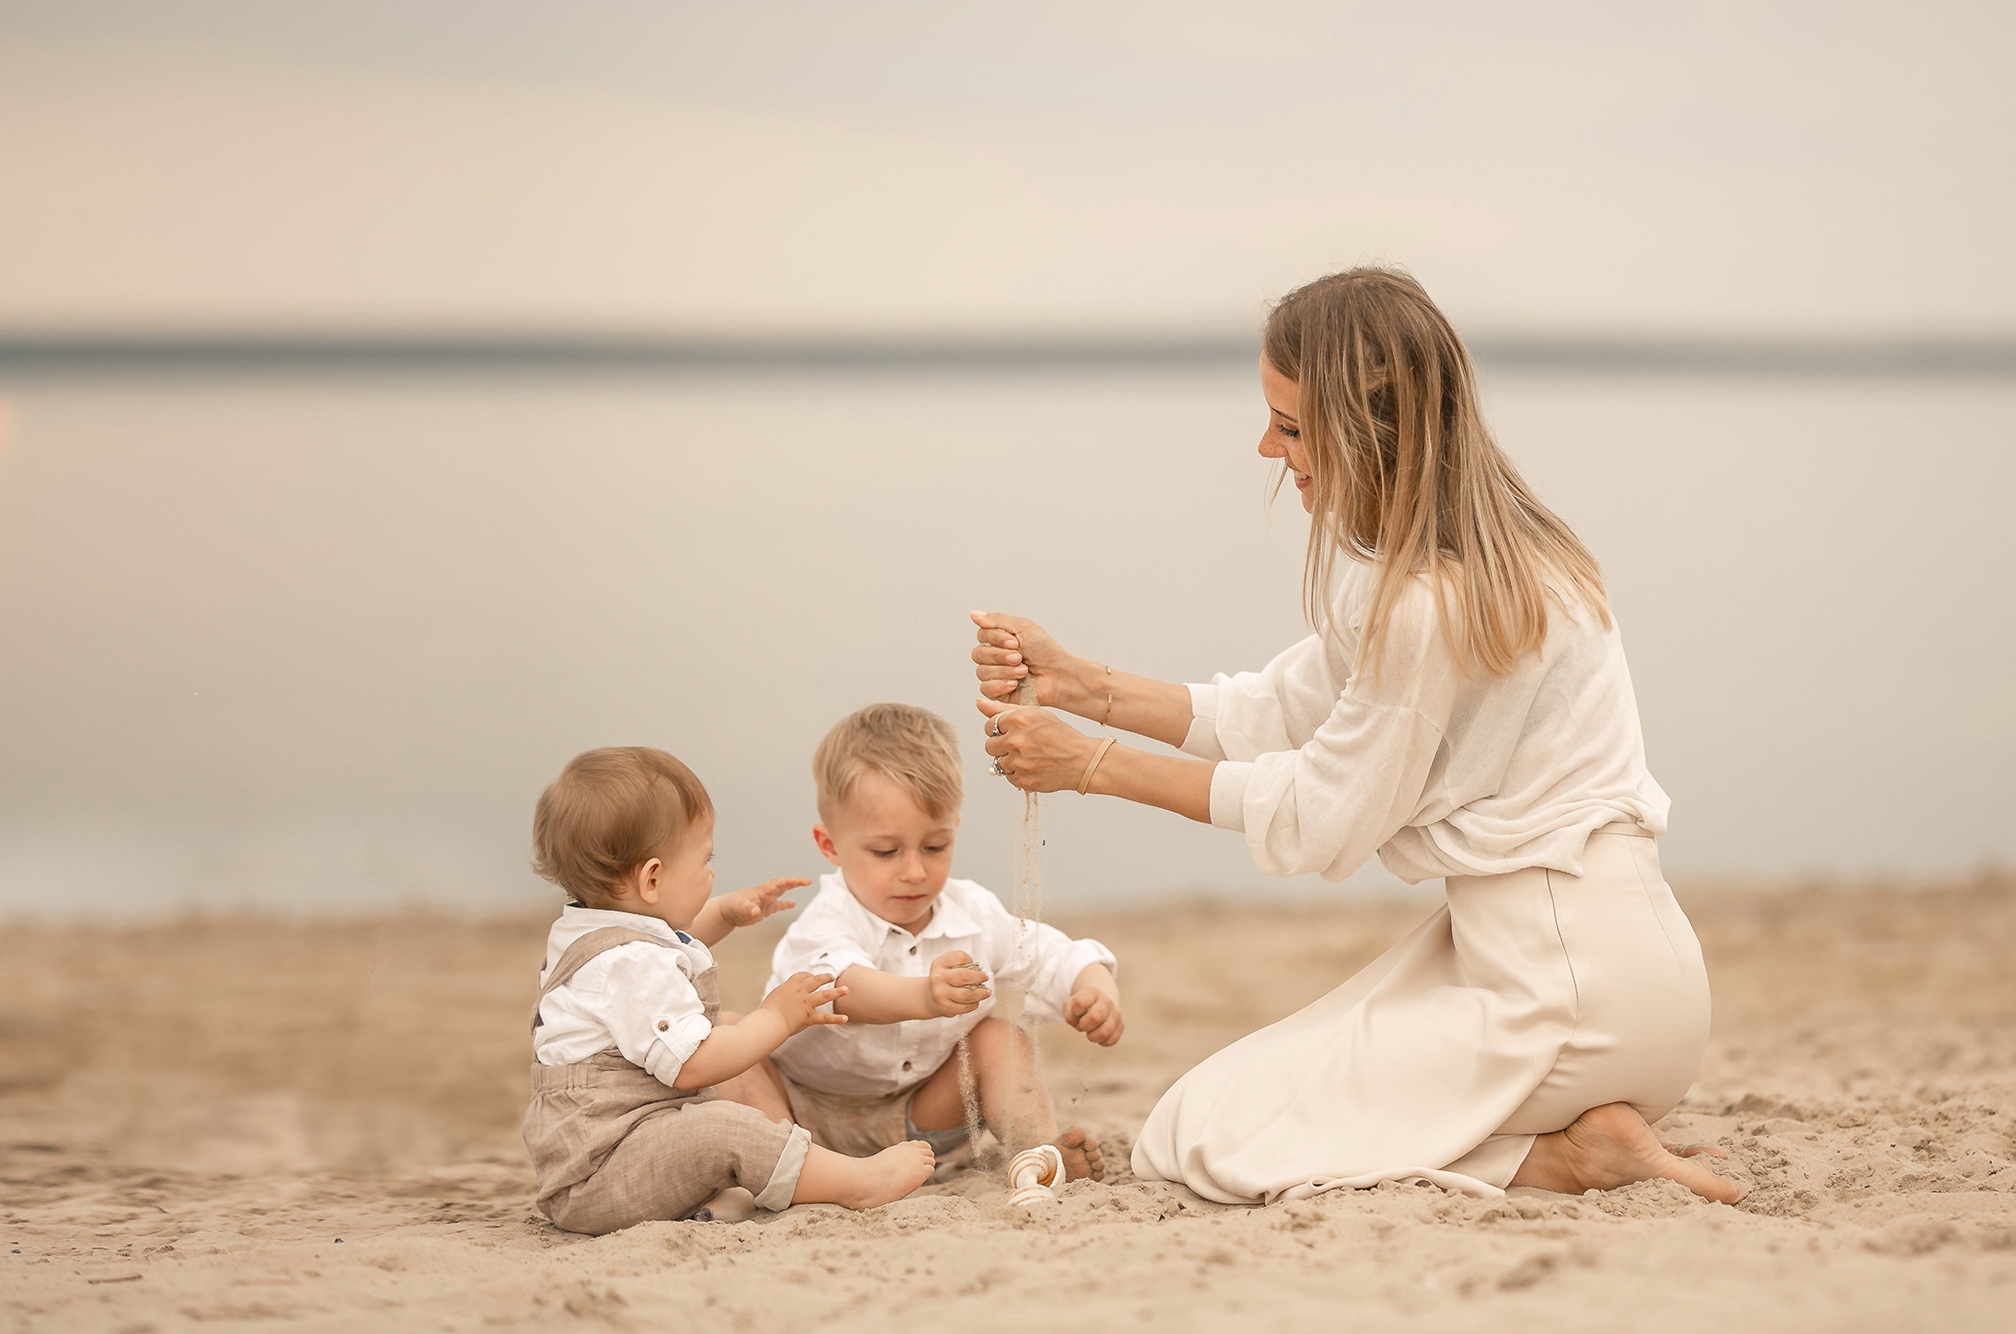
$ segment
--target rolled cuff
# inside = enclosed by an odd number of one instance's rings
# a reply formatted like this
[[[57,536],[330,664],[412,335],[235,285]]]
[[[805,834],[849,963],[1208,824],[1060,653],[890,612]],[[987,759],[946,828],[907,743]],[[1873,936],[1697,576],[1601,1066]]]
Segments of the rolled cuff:
[[[1218,689],[1215,684],[1190,683],[1186,687],[1191,696],[1192,721],[1180,747],[1183,752],[1203,759],[1222,760],[1225,754],[1217,736]]]
[[[1210,819],[1214,827],[1244,833],[1246,828],[1244,806],[1246,793],[1254,767],[1253,763],[1219,760],[1213,771],[1210,790]]]
[[[849,945],[849,947],[823,949],[809,961],[802,970],[814,974],[831,974],[836,984],[843,973],[852,967],[858,966],[875,970],[874,960],[865,952]],[[829,1002],[817,1008],[820,1012],[829,1014],[838,1012],[834,1008],[836,1002]]]
[[[809,1150],[811,1138],[805,1127],[793,1125],[767,1184],[754,1196],[754,1202],[759,1208],[779,1213],[790,1206]]]
[[[664,1016],[654,1021],[654,1027],[660,1029],[645,1056],[644,1069],[669,1088],[679,1088],[677,1078],[684,1064],[711,1033],[713,1026],[703,1013],[679,1016]]]

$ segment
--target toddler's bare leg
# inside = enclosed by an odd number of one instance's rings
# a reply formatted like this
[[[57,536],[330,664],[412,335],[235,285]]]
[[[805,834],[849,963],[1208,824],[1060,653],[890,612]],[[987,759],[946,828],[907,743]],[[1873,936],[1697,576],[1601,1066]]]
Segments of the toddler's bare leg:
[[[931,1147],[921,1141],[906,1141],[866,1158],[852,1158],[814,1145],[810,1146],[793,1195],[793,1203],[833,1203],[857,1210],[876,1207],[904,1197],[928,1179],[935,1165]]]
[[[1064,1155],[1068,1179],[1104,1178],[1103,1156],[1096,1140],[1076,1126],[1059,1133],[1053,1100],[1036,1072],[1033,1047],[1025,1031],[1003,1020],[989,1017],[973,1028],[968,1039],[982,1113],[989,1127],[1006,1142],[1011,1152],[1046,1142],[1054,1143]],[[956,1054],[921,1087],[911,1106],[911,1120],[920,1129],[952,1129],[963,1123]]]

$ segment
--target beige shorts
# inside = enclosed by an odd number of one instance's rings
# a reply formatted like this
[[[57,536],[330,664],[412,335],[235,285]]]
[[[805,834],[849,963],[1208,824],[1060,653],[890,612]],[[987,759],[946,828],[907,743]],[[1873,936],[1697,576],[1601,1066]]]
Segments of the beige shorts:
[[[942,1164],[959,1150],[971,1146],[966,1126],[943,1131],[921,1131],[910,1121],[909,1110],[917,1090],[913,1088],[892,1094],[861,1096],[836,1094],[809,1089],[781,1075],[794,1122],[810,1132],[813,1144],[848,1156],[865,1157],[902,1142],[921,1139],[930,1144]]]

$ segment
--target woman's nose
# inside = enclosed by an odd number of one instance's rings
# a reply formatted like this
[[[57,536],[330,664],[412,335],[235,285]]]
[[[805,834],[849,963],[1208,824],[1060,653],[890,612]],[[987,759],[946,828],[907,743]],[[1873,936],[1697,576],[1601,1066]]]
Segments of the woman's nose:
[[[1275,434],[1271,429],[1265,429],[1260,438],[1257,446],[1258,452],[1263,458],[1281,458],[1286,456],[1286,450],[1284,445],[1276,439]]]

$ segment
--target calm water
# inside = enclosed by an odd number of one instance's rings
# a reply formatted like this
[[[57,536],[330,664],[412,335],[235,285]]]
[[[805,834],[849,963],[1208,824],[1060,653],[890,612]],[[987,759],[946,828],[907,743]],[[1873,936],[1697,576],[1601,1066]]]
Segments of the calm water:
[[[972,736],[959,871],[1006,888],[1019,797],[981,772],[964,611],[980,605],[1035,614],[1080,651],[1172,679],[1255,666],[1296,637],[1302,517],[1290,497],[1268,512],[1250,371],[1197,373],[650,377],[21,380],[0,387],[15,420],[0,468],[0,916],[126,918],[237,905],[312,917],[410,904],[509,911],[553,900],[524,867],[531,802],[568,755],[597,743],[657,743],[689,760],[717,797],[721,883],[814,871],[809,753],[827,725],[862,702],[901,698],[941,710]],[[2016,383],[1520,377],[1486,376],[1493,423],[1530,478],[1604,561],[1631,654],[1655,773],[1676,799],[1666,862],[1676,876],[1926,876],[2016,857],[2009,497],[2016,492]],[[1238,838],[1114,802],[1062,797],[1047,803],[1049,905],[1134,901],[1168,893],[1280,891],[1252,870]],[[1375,867],[1352,884],[1391,886]]]

